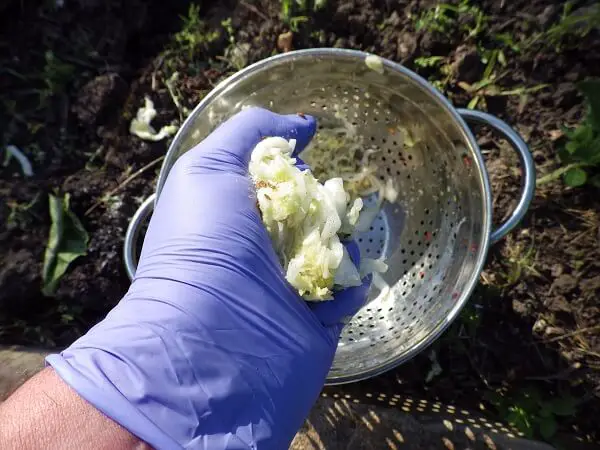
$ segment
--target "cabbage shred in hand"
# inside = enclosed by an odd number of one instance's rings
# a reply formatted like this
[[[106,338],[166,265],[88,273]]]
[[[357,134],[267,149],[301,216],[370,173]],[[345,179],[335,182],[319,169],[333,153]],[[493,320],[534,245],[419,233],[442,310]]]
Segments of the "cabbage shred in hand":
[[[296,142],[277,137],[263,139],[253,150],[249,170],[256,188],[257,200],[263,221],[269,233],[278,257],[284,269],[286,278],[305,300],[320,301],[332,299],[333,290],[361,285],[361,276],[339,238],[349,237],[353,232],[363,205],[361,198],[350,201],[350,195],[346,192],[341,178],[333,178],[321,184],[309,170],[301,170],[295,166],[296,159],[291,156]]]

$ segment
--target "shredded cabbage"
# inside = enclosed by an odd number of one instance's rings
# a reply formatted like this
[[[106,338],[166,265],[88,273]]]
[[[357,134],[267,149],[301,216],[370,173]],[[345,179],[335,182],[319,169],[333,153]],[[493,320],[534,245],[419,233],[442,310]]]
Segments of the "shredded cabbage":
[[[365,59],[365,63],[368,68],[380,74],[384,74],[384,67],[383,60],[379,57],[375,55],[367,55]]]
[[[332,299],[334,289],[360,285],[362,277],[339,239],[353,234],[363,203],[359,197],[352,202],[341,178],[332,178],[321,184],[309,170],[302,171],[295,166],[296,159],[291,157],[296,142],[277,137],[263,139],[253,150],[249,166],[249,171],[256,189],[257,201],[265,225],[270,235],[275,250],[286,274],[286,278],[305,300],[320,301]]]
[[[143,107],[139,108],[135,118],[133,118],[130,124],[130,133],[135,135],[142,139],[152,141],[159,141],[176,133],[179,127],[174,124],[163,126],[158,132],[152,127],[151,122],[157,114],[157,112],[151,99],[146,96]]]

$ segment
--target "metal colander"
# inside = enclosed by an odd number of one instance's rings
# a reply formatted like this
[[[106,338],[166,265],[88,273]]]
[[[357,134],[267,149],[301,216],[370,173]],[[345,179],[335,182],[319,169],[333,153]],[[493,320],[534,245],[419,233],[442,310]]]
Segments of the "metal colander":
[[[358,51],[334,49],[311,49],[279,55],[254,64],[219,84],[196,108],[179,131],[168,152],[159,177],[156,196],[160,195],[168,173],[179,156],[196,145],[218,125],[246,106],[260,106],[282,113],[303,112],[317,117],[321,134],[328,128],[344,128],[368,147],[376,148],[377,175],[382,181],[393,178],[399,194],[395,203],[386,202],[368,231],[355,236],[363,257],[385,257],[389,266],[388,272],[375,279],[368,302],[344,328],[327,382],[331,384],[355,381],[379,374],[405,361],[433,342],[456,317],[466,302],[479,277],[490,242],[498,240],[513,228],[525,214],[534,192],[535,176],[533,161],[525,143],[508,125],[487,113],[454,109],[444,97],[422,78],[400,65],[382,59],[383,67],[365,64],[366,54]],[[501,134],[517,152],[521,161],[523,180],[521,198],[509,219],[495,231],[491,232],[491,190],[481,153],[464,120],[488,125]],[[134,276],[136,264],[136,244],[140,228],[153,207],[154,196],[144,202],[130,223],[125,242],[125,261],[129,275]],[[376,196],[364,199],[367,206],[376,201]]]

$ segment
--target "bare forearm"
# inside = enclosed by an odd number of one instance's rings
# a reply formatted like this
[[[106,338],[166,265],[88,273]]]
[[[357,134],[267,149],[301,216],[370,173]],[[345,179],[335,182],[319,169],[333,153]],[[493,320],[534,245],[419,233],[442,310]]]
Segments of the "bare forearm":
[[[0,448],[4,450],[49,449],[109,449],[113,450],[150,449],[148,445],[90,405],[56,375],[52,369],[46,368],[27,382],[0,406]]]

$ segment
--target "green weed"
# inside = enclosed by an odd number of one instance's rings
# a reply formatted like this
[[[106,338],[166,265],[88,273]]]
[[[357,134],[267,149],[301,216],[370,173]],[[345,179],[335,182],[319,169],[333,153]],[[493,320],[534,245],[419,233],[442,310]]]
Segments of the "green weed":
[[[423,30],[424,31],[435,31],[443,34],[447,34],[451,31],[455,24],[456,20],[457,7],[449,4],[440,4],[423,12],[417,19],[415,23],[415,27],[417,31]]]
[[[503,49],[480,49],[481,60],[486,66],[483,74],[480,80],[472,84],[464,82],[459,82],[458,86],[473,96],[467,107],[473,109],[480,105],[486,108],[485,99],[486,96],[519,96],[523,102],[528,95],[539,91],[548,88],[549,84],[540,84],[528,87],[524,86],[520,86],[512,89],[505,89],[496,84],[509,73],[505,70],[499,73],[497,69],[505,69],[507,65],[507,60]]]
[[[41,219],[33,212],[33,208],[39,200],[39,192],[29,203],[20,203],[12,201],[7,202],[10,212],[7,218],[6,223],[7,228],[14,228],[25,229],[32,224],[33,219]]]
[[[578,87],[585,97],[587,105],[586,114],[581,124],[574,129],[563,129],[566,139],[566,144],[559,151],[559,157],[564,166],[537,180],[537,186],[542,185],[562,177],[565,184],[571,187],[577,187],[589,183],[600,188],[600,174],[589,174],[600,166],[600,79],[591,79],[579,83]]]
[[[294,16],[289,19],[288,23],[292,32],[298,32],[301,24],[309,21],[309,17],[305,16]]]
[[[430,56],[428,57],[419,57],[414,60],[414,64],[418,67],[436,71],[433,75],[429,76],[428,80],[440,91],[444,92],[452,77],[452,71],[450,67],[447,63],[447,58],[440,56]]]
[[[228,42],[232,45],[235,44],[235,32],[232,25],[232,20],[233,19],[229,18],[227,19],[222,21],[221,24],[225,30],[228,38]]]
[[[427,57],[419,57],[414,60],[414,64],[419,67],[426,68],[435,68],[439,67],[446,58],[442,56],[431,56]]]
[[[574,6],[575,2],[568,1],[564,4],[562,14],[558,23],[549,28],[547,32],[543,34],[544,41],[553,46],[557,51],[561,50],[565,40],[569,38],[585,38],[592,30],[600,27],[600,4],[597,3],[586,8],[580,8],[574,11]]]
[[[469,38],[476,38],[487,28],[488,18],[478,6],[471,5],[469,0],[463,0],[457,5],[447,4],[445,3],[439,4],[423,12],[415,21],[415,29],[420,30],[440,33],[447,36],[457,28]],[[458,18],[467,16],[470,18],[458,26]]]
[[[204,51],[208,49],[209,45],[219,39],[220,34],[218,30],[210,30],[207,25],[200,17],[200,6],[195,4],[190,4],[187,15],[181,17],[182,22],[182,29],[174,35],[174,40],[180,50],[187,54],[190,59],[199,51]]]
[[[525,275],[533,274],[534,275],[541,276],[535,267],[537,258],[537,252],[533,240],[528,248],[519,243],[508,242],[507,247],[508,248],[505,266],[506,268],[506,272],[502,274],[504,281],[502,288],[512,286],[518,282]]]
[[[508,396],[506,392],[500,391],[486,393],[486,398],[497,410],[501,418],[509,423],[523,433],[526,437],[531,438],[539,436],[548,441],[554,437],[558,429],[557,417],[575,416],[577,403],[576,399],[569,395],[557,397],[551,399],[545,398],[534,385],[518,392],[513,396]]]
[[[188,116],[191,111],[186,107],[183,103],[184,96],[183,95],[178,87],[179,76],[179,72],[174,72],[165,82],[167,89],[172,100],[178,111],[179,115],[180,122],[182,123],[184,119]]]
[[[290,26],[290,30],[297,33],[300,24],[309,20],[309,15],[325,7],[327,3],[327,0],[281,0],[281,8],[280,16],[283,21]]]

